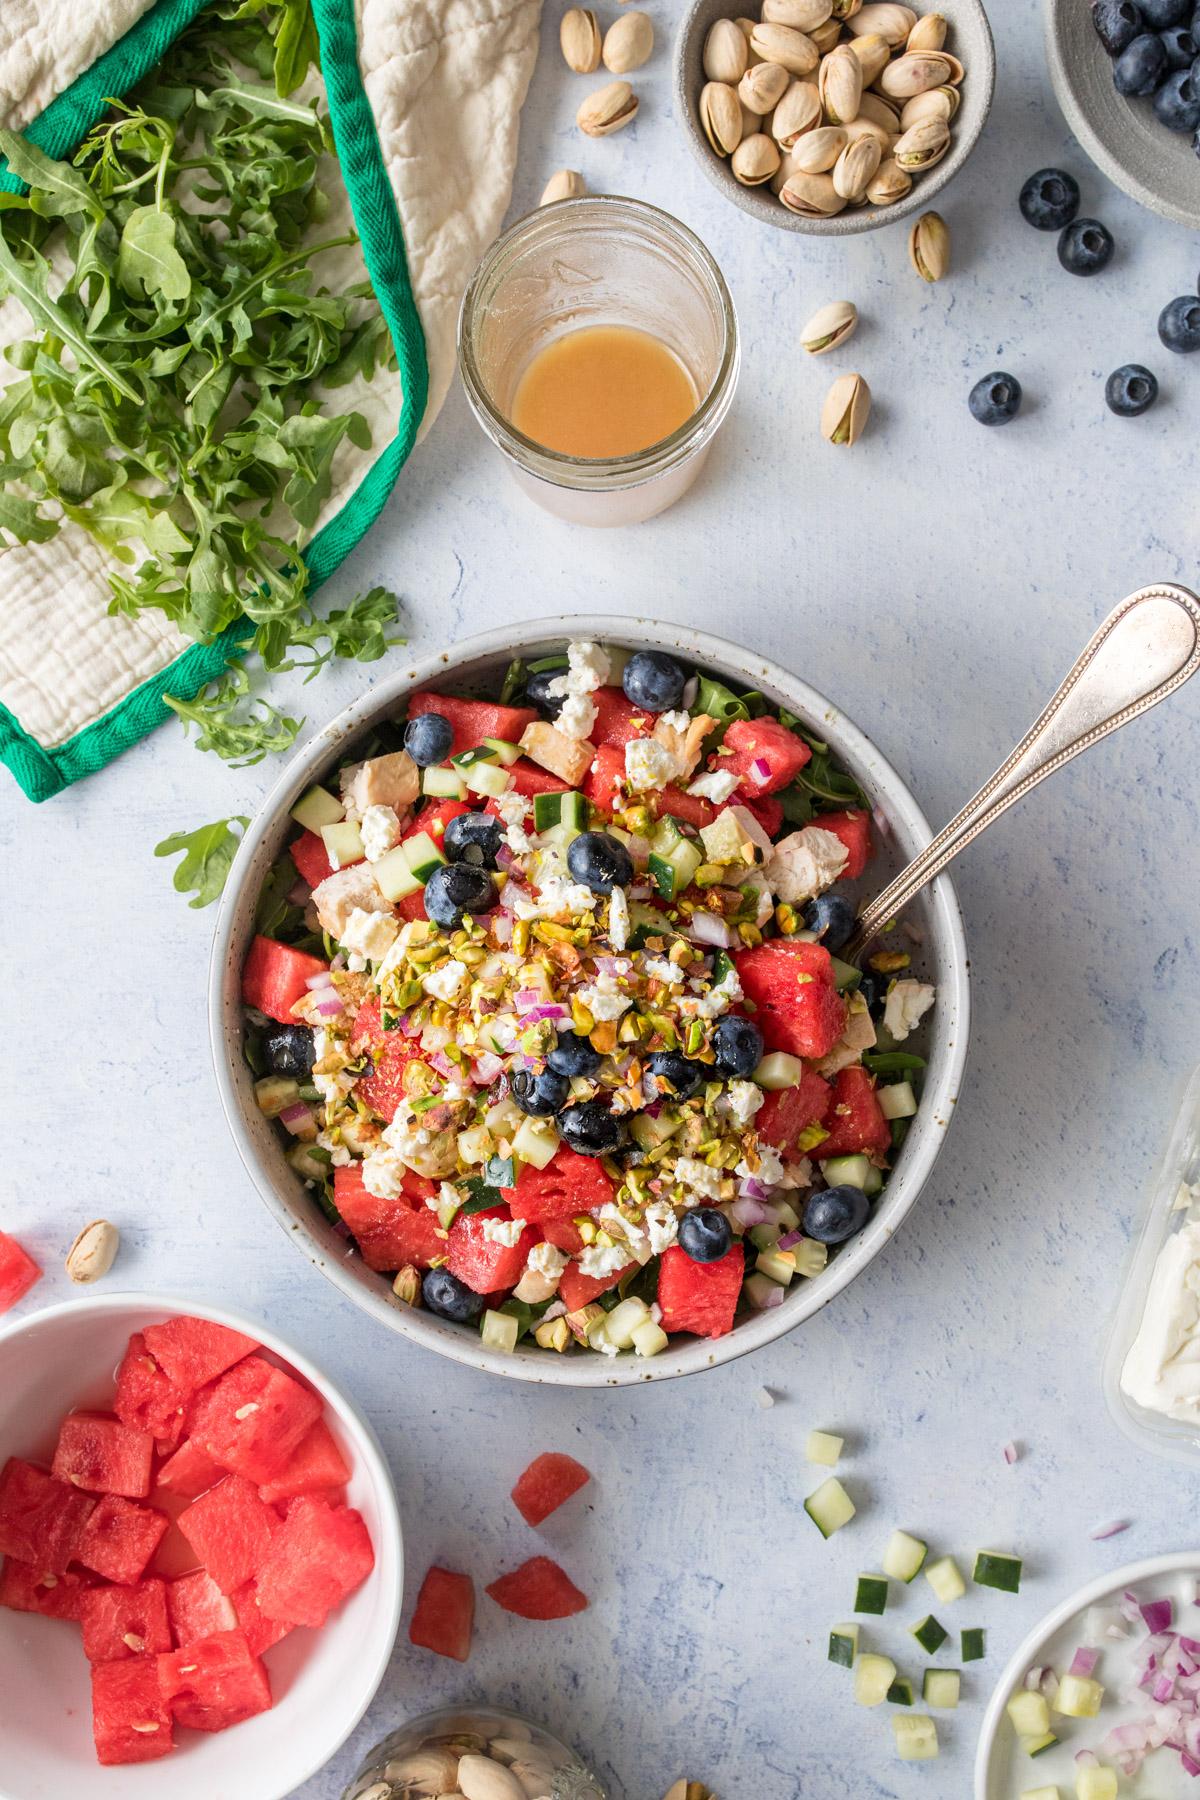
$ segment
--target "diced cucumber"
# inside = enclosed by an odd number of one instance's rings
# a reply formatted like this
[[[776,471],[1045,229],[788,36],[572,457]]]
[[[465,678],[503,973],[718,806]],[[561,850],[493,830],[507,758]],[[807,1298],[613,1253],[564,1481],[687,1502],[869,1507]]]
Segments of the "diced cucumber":
[[[299,1086],[296,1080],[288,1077],[268,1076],[255,1082],[255,1098],[260,1111],[268,1118],[275,1118],[300,1099]]]
[[[828,1655],[828,1660],[842,1667],[852,1668],[858,1652],[859,1636],[860,1629],[857,1623],[849,1623],[834,1627],[830,1633]]]
[[[423,884],[421,879],[413,871],[407,855],[407,846],[402,843],[387,852],[371,866],[377,884],[386,898],[393,903],[420,889]]]
[[[519,1324],[517,1318],[488,1308],[482,1315],[480,1333],[482,1342],[490,1348],[511,1354],[516,1348],[519,1334]]]
[[[538,793],[533,798],[534,826],[538,832],[547,831],[559,825],[567,825],[577,831],[585,830],[587,821],[587,801],[581,793],[575,791]]]
[[[757,1310],[766,1310],[778,1304],[774,1297],[779,1293],[779,1286],[764,1275],[753,1273],[745,1278],[743,1286],[743,1295],[747,1302]]]
[[[632,1343],[636,1355],[642,1357],[650,1357],[661,1353],[669,1344],[668,1334],[648,1316],[644,1322],[635,1329],[632,1336]]]
[[[1036,1690],[1022,1689],[1013,1695],[1007,1703],[1006,1712],[1017,1734],[1023,1739],[1039,1740],[1050,1729],[1050,1710],[1048,1701],[1042,1693]]]
[[[518,743],[486,737],[481,740],[481,748],[488,750],[493,760],[503,766],[511,766],[520,759],[522,752]]]
[[[767,1091],[779,1091],[798,1085],[804,1075],[804,1065],[799,1058],[783,1052],[772,1052],[765,1057],[754,1070],[751,1079],[760,1087]]]
[[[325,1160],[326,1152],[316,1153],[310,1143],[298,1142],[288,1149],[285,1158],[291,1168],[304,1180],[323,1182],[329,1171],[329,1162]]]
[[[985,1551],[978,1553],[974,1568],[973,1578],[976,1584],[993,1588],[1014,1594],[1019,1591],[1022,1568],[1022,1560],[1006,1553]]]
[[[896,1665],[886,1656],[870,1653],[858,1655],[854,1668],[854,1696],[857,1703],[866,1707],[874,1707],[883,1703],[897,1675]]]
[[[636,1297],[629,1297],[616,1305],[608,1315],[606,1329],[609,1341],[621,1349],[632,1348],[635,1331],[649,1319],[649,1308],[644,1301]]]
[[[933,1615],[927,1615],[911,1628],[911,1633],[928,1655],[933,1655],[947,1639],[948,1634]]]
[[[667,856],[680,842],[685,841],[684,836],[675,820],[668,815],[661,818],[649,840],[651,850],[661,856]]]
[[[947,1605],[960,1597],[966,1592],[965,1583],[952,1557],[946,1556],[925,1567],[925,1576],[939,1601]]]
[[[870,1169],[863,1188],[864,1193],[869,1197],[873,1197],[881,1191],[883,1186],[883,1173],[873,1164]]]
[[[888,1597],[888,1584],[886,1579],[868,1574],[860,1574],[857,1580],[854,1610],[858,1613],[881,1615],[886,1611]]]
[[[826,1539],[847,1524],[855,1515],[856,1509],[846,1490],[836,1477],[830,1477],[804,1501],[804,1509]]]
[[[421,831],[404,840],[403,847],[411,871],[421,885],[427,882],[435,869],[447,862],[444,854],[427,832]]]
[[[783,1234],[781,1224],[763,1222],[751,1227],[746,1235],[757,1251],[769,1252],[775,1248]]]
[[[629,906],[630,921],[628,947],[635,950],[644,947],[647,937],[660,935],[668,928],[661,912],[643,902],[633,900]]]
[[[1050,1785],[1031,1790],[1024,1790],[1018,1800],[1061,1800],[1061,1793],[1057,1785]]]
[[[796,1261],[790,1251],[761,1250],[756,1257],[756,1271],[763,1274],[783,1287],[788,1286],[796,1273]]]
[[[896,1715],[892,1720],[898,1754],[901,1760],[911,1761],[935,1759],[940,1753],[935,1722],[926,1715]]]
[[[925,1543],[904,1531],[898,1529],[893,1532],[886,1548],[882,1562],[884,1573],[890,1577],[908,1583],[915,1579],[926,1559],[928,1547]]]
[[[848,1185],[865,1191],[865,1183],[869,1178],[873,1166],[865,1155],[855,1154],[831,1158],[820,1162],[821,1173],[829,1187]]]
[[[436,798],[451,798],[461,800],[466,798],[466,784],[462,777],[455,769],[441,765],[426,767],[422,772],[421,786],[423,794]]]
[[[495,763],[480,762],[463,772],[468,791],[485,797],[496,797],[507,792],[512,784],[512,778],[507,769]]]
[[[544,1118],[526,1117],[512,1139],[512,1152],[523,1162],[539,1169],[545,1168],[553,1158],[559,1146],[559,1135],[552,1121]]]
[[[828,1245],[806,1238],[795,1244],[790,1252],[794,1260],[797,1273],[804,1278],[811,1279],[821,1273],[828,1263]]]
[[[805,1447],[805,1458],[810,1463],[823,1466],[835,1466],[839,1460],[844,1446],[844,1438],[818,1430],[812,1430],[807,1435]]]
[[[961,1631],[961,1654],[963,1663],[985,1659],[985,1631],[981,1628],[971,1628]]]
[[[1022,1746],[1028,1756],[1035,1757],[1042,1754],[1053,1746],[1059,1741],[1056,1735],[1050,1730],[1038,1737],[1031,1737],[1022,1739]]]
[[[644,1111],[634,1113],[629,1123],[630,1134],[641,1149],[649,1151],[666,1142],[679,1131],[683,1122],[682,1116],[667,1109],[655,1117]]]
[[[1054,1704],[1054,1711],[1064,1716],[1076,1718],[1090,1718],[1098,1715],[1104,1692],[1103,1685],[1096,1680],[1067,1674],[1062,1678]]]
[[[911,1680],[907,1677],[897,1676],[888,1691],[887,1698],[888,1702],[893,1705],[910,1706],[914,1703],[914,1692]]]
[[[690,884],[703,859],[700,851],[690,840],[681,839],[666,855],[652,849],[648,861],[648,871],[663,898],[670,902]]]
[[[365,851],[359,825],[351,820],[322,826],[320,832],[330,863],[335,871],[364,860]]]
[[[1116,1800],[1119,1790],[1117,1774],[1110,1766],[1079,1767],[1076,1773],[1076,1800]]]
[[[911,1082],[902,1081],[876,1090],[876,1096],[880,1109],[889,1121],[914,1116],[917,1111],[917,1101]]]
[[[955,1710],[959,1703],[961,1680],[960,1672],[956,1670],[931,1668],[924,1671],[922,1690],[922,1696],[926,1703],[938,1710]]]
[[[318,785],[309,789],[291,810],[291,818],[306,829],[316,833],[325,826],[339,822],[344,818],[344,808],[342,802],[324,788]]]
[[[848,992],[857,988],[862,981],[862,971],[832,955],[830,961],[837,989],[842,992]]]
[[[495,764],[497,760],[494,754],[481,743],[454,754],[450,759],[451,765],[465,776],[469,770],[483,763]]]

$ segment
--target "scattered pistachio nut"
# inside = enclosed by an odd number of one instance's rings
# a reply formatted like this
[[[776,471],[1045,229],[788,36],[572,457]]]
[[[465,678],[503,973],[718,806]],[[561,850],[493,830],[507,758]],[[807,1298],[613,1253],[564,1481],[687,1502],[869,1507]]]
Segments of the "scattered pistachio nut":
[[[822,108],[816,84],[793,80],[776,106],[770,122],[771,133],[783,149],[791,149],[800,138],[821,124]]]
[[[923,119],[930,117],[939,117],[949,122],[956,108],[949,96],[958,94],[956,90],[946,85],[914,96],[905,102],[899,116],[899,129],[902,133]]]
[[[912,187],[912,176],[904,169],[900,168],[892,156],[882,162],[879,169],[867,188],[867,199],[872,205],[883,207],[893,204],[906,197]]]
[[[742,78],[737,91],[742,105],[746,110],[760,119],[773,112],[789,85],[789,72],[777,63],[760,62],[749,68]]]
[[[912,226],[909,238],[909,254],[913,267],[922,279],[930,283],[940,281],[949,271],[950,242],[948,229],[942,217],[934,210],[921,215]]]
[[[773,139],[763,132],[759,131],[743,139],[732,155],[731,167],[736,179],[744,186],[758,186],[770,181],[780,165],[780,152]]]
[[[392,1287],[394,1295],[405,1304],[415,1308],[421,1305],[422,1284],[419,1270],[414,1265],[406,1265],[398,1271],[393,1280]]]
[[[843,125],[857,118],[864,84],[861,64],[849,47],[838,45],[821,62],[818,83],[818,91],[827,120],[834,125]]]
[[[949,63],[944,55],[930,53],[915,55],[905,54],[891,61],[878,77],[878,83],[882,92],[889,97],[906,100],[918,94],[946,83],[951,72]]]
[[[814,72],[822,59],[810,36],[791,27],[769,23],[760,23],[754,27],[750,42],[750,49],[765,61],[778,63],[791,73],[802,78]]]
[[[639,102],[629,83],[623,80],[615,80],[587,97],[577,111],[577,125],[588,136],[599,137],[612,134],[628,125],[637,114]]]
[[[702,1783],[681,1778],[671,1786],[663,1800],[717,1800],[716,1795]]]
[[[706,84],[701,94],[699,109],[701,124],[711,146],[720,157],[730,156],[737,147],[743,135],[742,107],[736,90],[725,83],[713,81]]]
[[[864,378],[860,374],[852,373],[838,377],[827,395],[821,414],[821,434],[832,445],[853,445],[861,437],[869,416],[871,400],[870,390]]]
[[[707,80],[723,82],[735,87],[746,71],[749,61],[749,43],[733,19],[722,18],[715,21],[706,37],[703,52],[703,68]]]
[[[865,199],[866,191],[882,160],[882,149],[877,137],[861,136],[848,144],[835,165],[832,174],[834,186],[839,195],[848,202],[858,202]]]
[[[802,329],[800,339],[803,350],[812,355],[820,355],[839,347],[847,341],[857,328],[858,312],[854,303],[847,301],[835,301],[822,307],[813,315]]]
[[[805,217],[831,217],[845,209],[845,200],[836,192],[830,175],[823,173],[810,174],[798,171],[789,177],[779,191],[779,197],[788,210]]]
[[[761,17],[764,22],[782,24],[809,34],[829,21],[833,11],[833,0],[762,0]]]
[[[919,18],[910,33],[906,42],[906,52],[917,53],[942,50],[948,33],[948,22],[943,14],[937,13],[930,13]]]
[[[797,142],[790,153],[791,166],[794,171],[807,174],[825,174],[834,167],[849,141],[845,128],[838,126],[823,126],[807,134]]]
[[[924,170],[931,167],[945,155],[950,145],[949,126],[945,120],[932,117],[919,121],[903,134],[893,147],[893,158],[901,169],[910,172]]]
[[[869,86],[875,83],[883,69],[890,63],[892,53],[887,41],[878,34],[867,34],[847,40],[848,46],[862,65],[864,86]]]
[[[84,1227],[76,1237],[66,1257],[66,1271],[73,1282],[84,1284],[98,1280],[110,1271],[119,1249],[120,1237],[118,1229],[107,1220],[95,1220]]]
[[[595,12],[587,9],[572,8],[565,12],[560,23],[560,44],[564,60],[573,72],[585,74],[592,73],[598,68],[601,57],[602,40]]]
[[[849,28],[855,35],[876,34],[883,36],[894,50],[907,43],[908,37],[916,24],[918,15],[912,7],[887,1],[885,3],[865,4],[846,20]]]
[[[612,25],[603,38],[602,59],[606,68],[614,74],[621,75],[635,71],[648,61],[654,49],[654,29],[650,18],[644,11],[636,10],[620,16]]]

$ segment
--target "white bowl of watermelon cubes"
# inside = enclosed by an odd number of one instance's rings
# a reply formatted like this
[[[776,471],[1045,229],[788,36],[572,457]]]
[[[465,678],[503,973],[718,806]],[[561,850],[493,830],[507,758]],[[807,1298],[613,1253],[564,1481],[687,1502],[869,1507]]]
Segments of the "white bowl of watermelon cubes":
[[[486,1371],[568,1385],[618,1385],[707,1369],[775,1338],[832,1299],[888,1241],[927,1179],[954,1111],[967,1046],[967,970],[959,912],[943,877],[858,969],[839,961],[861,897],[877,890],[930,839],[929,828],[904,784],[866,736],[805,682],[728,642],[647,621],[590,616],[527,626],[517,657],[508,632],[487,633],[376,686],[300,752],[246,832],[223,898],[212,963],[209,1015],[222,1102],[245,1162],[273,1213],[325,1274],[392,1330]]]
[[[369,1425],[303,1355],[248,1319],[206,1306],[184,1314],[170,1298],[116,1294],[50,1308],[0,1332],[0,1553],[0,1792],[6,1800],[41,1800],[52,1793],[137,1800],[169,1790],[176,1800],[281,1800],[325,1763],[358,1722],[383,1676],[397,1631],[402,1581],[400,1525],[392,1482]]]

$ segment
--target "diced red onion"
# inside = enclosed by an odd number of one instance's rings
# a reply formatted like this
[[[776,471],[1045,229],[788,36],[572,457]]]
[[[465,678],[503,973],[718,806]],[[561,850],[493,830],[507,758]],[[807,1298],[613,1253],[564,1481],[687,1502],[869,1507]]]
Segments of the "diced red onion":
[[[403,1019],[400,1028],[404,1036],[411,1038],[420,1034],[422,1027],[420,1022],[411,1014],[406,1014]]]
[[[1200,1760],[1194,1757],[1184,1750],[1180,1754],[1182,1764],[1186,1772],[1193,1777],[1200,1776]]]
[[[730,1207],[730,1214],[735,1221],[745,1229],[766,1222],[766,1210],[759,1200],[747,1196],[735,1200]]]
[[[549,1305],[542,1314],[542,1321],[550,1321],[566,1315],[567,1309],[565,1303],[560,1300],[556,1300]]]
[[[770,780],[771,774],[770,764],[763,758],[757,757],[752,760],[749,771],[758,786],[763,786]]]
[[[802,1230],[797,1229],[787,1233],[778,1240],[778,1249],[787,1250],[792,1248],[803,1240],[804,1234]]]
[[[496,852],[496,863],[498,868],[508,870],[515,866],[516,858],[514,853],[508,844],[502,842]]]
[[[1038,1685],[1038,1691],[1053,1704],[1059,1690],[1059,1683],[1057,1675],[1052,1668],[1046,1668],[1041,1671],[1041,1675]]]
[[[761,1298],[757,1303],[759,1310],[770,1310],[782,1305],[785,1293],[784,1287],[772,1285],[770,1291],[763,1294]]]
[[[530,1023],[548,1019],[553,1020],[563,1020],[570,1017],[569,1009],[561,1004],[553,1003],[537,1005],[521,1015],[523,1022]]]
[[[1175,1685],[1174,1678],[1168,1675],[1159,1675],[1154,1680],[1150,1690],[1152,1699],[1157,1703],[1164,1704],[1170,1701],[1173,1696]]]
[[[1099,1767],[1099,1759],[1095,1752],[1085,1748],[1076,1752],[1074,1759],[1077,1765],[1081,1767]]]
[[[305,978],[305,987],[311,991],[332,986],[331,976],[329,970],[324,969],[315,974]]]
[[[1075,1653],[1069,1668],[1069,1675],[1089,1679],[1093,1674],[1099,1659],[1099,1650],[1089,1647],[1080,1647]]]
[[[745,1176],[739,1183],[738,1196],[756,1201],[766,1200],[771,1191],[769,1187],[753,1176]]]
[[[301,907],[306,905],[311,895],[311,890],[308,883],[302,878],[298,878],[289,890],[286,898],[290,904]]]
[[[1173,1617],[1173,1604],[1169,1598],[1161,1598],[1141,1605],[1139,1609],[1147,1629],[1152,1634],[1164,1633],[1170,1629]]]
[[[705,911],[696,911],[685,929],[685,935],[696,942],[722,948],[730,948],[734,942],[733,934],[723,918]]]
[[[1039,1691],[1042,1679],[1045,1674],[1053,1672],[1041,1665],[1035,1665],[1028,1670],[1024,1681],[1024,1688],[1029,1691]]]
[[[514,996],[514,1003],[518,1010],[538,1005],[544,997],[540,990],[526,987],[517,990]]]
[[[301,1136],[315,1124],[315,1117],[307,1103],[297,1102],[285,1109],[278,1115],[281,1122],[292,1135]]]
[[[1089,1536],[1093,1541],[1102,1541],[1123,1532],[1129,1528],[1129,1520],[1113,1520],[1092,1530]]]
[[[456,1065],[445,1055],[444,1051],[439,1050],[429,1058],[430,1064],[436,1071],[446,1077],[450,1077],[458,1073]]]
[[[329,997],[320,999],[315,1002],[315,1011],[322,1017],[333,1017],[344,1011],[342,1002],[335,993],[331,992]]]
[[[511,942],[512,934],[512,920],[510,914],[497,912],[492,915],[490,922],[490,929],[497,943],[505,946]]]

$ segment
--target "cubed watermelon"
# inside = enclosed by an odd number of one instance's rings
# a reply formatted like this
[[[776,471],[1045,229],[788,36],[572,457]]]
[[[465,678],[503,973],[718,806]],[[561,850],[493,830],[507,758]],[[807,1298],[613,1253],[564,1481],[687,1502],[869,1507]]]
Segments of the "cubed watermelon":
[[[198,1497],[219,1482],[226,1474],[225,1468],[214,1460],[195,1438],[188,1437],[161,1467],[157,1477],[157,1486],[172,1494],[189,1499]]]
[[[261,935],[255,935],[243,963],[241,987],[243,1002],[279,1022],[294,1023],[293,1007],[307,992],[307,979],[328,969],[327,961]]]
[[[590,734],[591,741],[598,746],[616,746],[621,748],[635,738],[650,735],[653,731],[656,721],[655,716],[636,706],[628,700],[620,686],[603,686],[593,691],[590,696],[596,709],[596,719]]]
[[[413,816],[401,833],[402,841],[422,832],[428,835],[437,847],[441,847],[447,825],[455,818],[473,810],[467,802],[452,799],[426,801]]]
[[[589,1603],[586,1595],[576,1587],[558,1564],[545,1556],[535,1556],[513,1571],[487,1586],[486,1592],[505,1610],[525,1619],[545,1621],[567,1617],[585,1610]]]
[[[231,1594],[258,1573],[282,1527],[278,1515],[260,1497],[255,1488],[240,1475],[233,1475],[192,1503],[179,1516],[177,1526],[203,1566],[226,1594]]]
[[[386,1121],[391,1122],[405,1097],[404,1078],[409,1062],[421,1058],[420,1039],[407,1037],[400,1029],[384,1030],[379,1001],[372,999],[360,1005],[350,1045],[355,1052],[369,1051],[368,1071],[355,1084],[355,1095]]]
[[[871,854],[871,819],[868,811],[851,809],[835,812],[817,813],[812,821],[813,825],[838,837],[849,853],[849,859],[842,873],[844,879],[855,879],[864,872]]]
[[[317,1495],[301,1495],[288,1503],[284,1522],[257,1577],[257,1598],[264,1613],[271,1619],[298,1625],[321,1626],[329,1612],[360,1585],[374,1566],[374,1554],[365,1523],[358,1511],[342,1505],[332,1506]]]
[[[539,1222],[545,1240],[569,1256],[576,1256],[584,1247],[584,1239],[578,1227],[572,1218],[564,1219],[549,1219]]]
[[[349,1479],[350,1470],[325,1420],[319,1419],[296,1448],[279,1476],[260,1487],[261,1499],[272,1505],[299,1494],[341,1489]]]
[[[217,1633],[238,1628],[242,1623],[233,1600],[222,1592],[205,1569],[198,1569],[167,1583],[166,1591],[167,1611],[175,1643],[182,1648]]]
[[[236,1610],[238,1627],[244,1632],[253,1654],[261,1656],[288,1635],[293,1628],[290,1624],[270,1619],[262,1610],[258,1597],[257,1582],[252,1581],[238,1589],[231,1601]]]
[[[861,1065],[854,1065],[839,1072],[834,1079],[831,1105],[824,1122],[828,1135],[817,1150],[821,1158],[866,1153],[877,1161],[883,1160],[891,1150],[891,1130],[876,1096],[873,1078]]]
[[[560,1279],[557,1295],[569,1312],[575,1312],[594,1301],[617,1285],[636,1265],[632,1262],[607,1275],[593,1277],[584,1274],[577,1262],[571,1262],[564,1271]]]
[[[288,848],[296,870],[312,890],[335,872],[323,840],[320,835],[306,828]]]
[[[0,1569],[0,1606],[14,1610],[62,1620],[79,1621],[80,1605],[83,1593],[94,1584],[89,1576],[72,1571],[53,1573],[41,1570],[8,1556]]]
[[[570,791],[570,783],[525,758],[521,758],[508,769],[512,790],[524,797],[530,798],[543,793]],[[492,810],[489,805],[485,810]]]
[[[754,1127],[759,1137],[786,1154],[795,1153],[798,1137],[809,1126],[823,1124],[831,1103],[831,1090],[827,1082],[813,1071],[805,1069],[798,1084],[790,1088],[768,1092],[762,1106],[754,1117]]]
[[[0,1472],[0,1553],[30,1564],[42,1572],[61,1573],[76,1555],[79,1543],[96,1501],[91,1496],[66,1485],[22,1459],[11,1458]]]
[[[536,1226],[525,1225],[515,1245],[510,1246],[486,1237],[486,1223],[491,1220],[510,1222],[511,1216],[508,1206],[497,1206],[471,1214],[457,1213],[450,1228],[448,1243],[448,1265],[451,1273],[478,1294],[493,1294],[511,1288],[519,1281],[533,1246],[542,1238]]]
[[[610,818],[628,803],[625,788],[625,762],[623,749],[610,745],[602,745],[597,748],[595,757],[583,784],[583,792],[600,813]]]
[[[744,1271],[744,1252],[741,1243],[735,1243],[723,1257],[710,1263],[694,1262],[679,1245],[669,1247],[663,1254],[660,1263],[657,1299],[662,1312],[662,1327],[666,1332],[685,1331],[702,1337],[719,1338],[732,1329]]]
[[[691,826],[697,830],[712,823],[717,814],[717,808],[711,801],[700,795],[694,795],[675,784],[669,784],[652,797],[655,814],[668,816]]]
[[[536,1527],[590,1480],[590,1472],[574,1458],[563,1453],[547,1452],[536,1457],[523,1472],[511,1492],[511,1498],[524,1519],[531,1526]]]
[[[378,1271],[394,1271],[409,1264],[426,1269],[446,1254],[446,1240],[435,1212],[426,1206],[420,1189],[436,1192],[435,1186],[414,1175],[405,1181],[405,1188],[417,1190],[412,1196],[406,1191],[395,1199],[385,1199],[369,1193],[364,1183],[361,1163],[350,1163],[334,1170],[334,1201],[344,1221],[354,1235],[367,1266]]]
[[[16,1240],[0,1230],[0,1313],[4,1313],[17,1303],[42,1276],[41,1268]]]
[[[756,1008],[754,1015],[768,1049],[814,1059],[827,1055],[845,1029],[846,1009],[842,996],[838,993],[829,952],[819,943],[773,940],[758,947],[741,952],[734,959],[745,996]]]
[[[124,1357],[117,1371],[114,1411],[124,1425],[153,1435],[160,1452],[174,1448],[178,1442],[186,1415],[187,1394],[174,1384],[147,1347],[142,1333],[135,1333],[131,1337]]]
[[[267,1669],[251,1650],[245,1635],[239,1628],[218,1633],[158,1659],[158,1679],[161,1696],[179,1726],[210,1732],[223,1730],[269,1709],[273,1703]]]
[[[54,1476],[62,1482],[96,1493],[119,1494],[129,1498],[144,1498],[149,1492],[155,1439],[148,1432],[129,1427],[116,1418],[97,1414],[80,1413],[68,1415],[62,1423],[52,1466]]]
[[[163,1757],[174,1748],[171,1716],[159,1689],[158,1658],[149,1654],[124,1660],[92,1664],[93,1731],[98,1761],[105,1766],[149,1761]]]
[[[186,1394],[192,1394],[260,1347],[258,1341],[238,1331],[213,1321],[187,1316],[177,1316],[160,1324],[147,1326],[144,1333],[146,1346],[173,1383]]]
[[[474,1586],[471,1576],[434,1565],[428,1571],[421,1585],[409,1631],[410,1642],[445,1657],[463,1662],[469,1658],[475,1606]]]
[[[92,1663],[111,1662],[170,1651],[172,1644],[164,1580],[153,1577],[128,1586],[95,1586],[85,1591],[79,1599],[84,1653]]]
[[[784,822],[784,813],[782,803],[772,796],[762,796],[753,800],[743,799],[738,800],[754,818],[768,837],[775,839],[782,829]]]
[[[281,1369],[254,1354],[232,1368],[198,1398],[191,1433],[218,1463],[256,1483],[270,1481],[283,1471],[291,1455],[321,1413],[323,1404],[317,1395]]]
[[[515,1187],[500,1189],[513,1217],[540,1224],[545,1220],[567,1219],[597,1211],[614,1198],[614,1185],[597,1158],[583,1156],[561,1144],[550,1162],[541,1170],[530,1164],[522,1164]]]
[[[414,718],[429,712],[438,712],[450,722],[454,735],[449,755],[457,755],[480,744],[485,737],[517,743],[527,726],[535,721],[537,714],[533,708],[507,706],[488,701],[471,700],[427,691],[409,697],[408,716]]]
[[[788,784],[811,759],[812,751],[805,741],[776,720],[765,717],[752,720],[734,720],[726,729],[720,750],[710,761],[714,769],[740,775],[738,795],[751,799],[773,794]]]
[[[168,1528],[169,1520],[162,1512],[118,1496],[107,1494],[101,1498],[86,1525],[77,1552],[77,1560],[96,1573],[115,1583],[132,1584],[140,1579]]]

